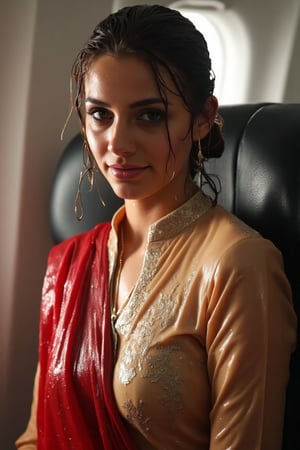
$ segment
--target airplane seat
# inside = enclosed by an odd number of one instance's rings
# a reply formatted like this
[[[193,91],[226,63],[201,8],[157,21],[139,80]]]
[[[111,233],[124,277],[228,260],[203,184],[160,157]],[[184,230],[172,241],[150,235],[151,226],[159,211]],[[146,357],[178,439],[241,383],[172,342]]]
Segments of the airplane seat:
[[[286,272],[292,288],[294,305],[298,317],[300,317],[300,267],[299,262],[300,246],[300,104],[268,104],[225,106],[219,109],[224,119],[224,129],[225,151],[220,159],[210,160],[207,164],[207,172],[219,175],[223,187],[218,202],[231,211],[274,243],[282,251]],[[288,389],[282,450],[294,450],[300,447],[300,367],[299,326],[298,322],[298,346],[291,359],[290,378]]]
[[[207,171],[218,176],[221,182],[222,188],[219,198],[219,203],[257,230],[265,237],[273,241],[283,254],[286,272],[292,286],[295,309],[299,318],[300,298],[300,271],[299,267],[300,243],[300,104],[286,104],[261,103],[255,104],[222,106],[220,112],[224,119],[224,129],[225,151],[222,158],[207,161]],[[81,150],[82,142],[79,134],[68,145],[58,165],[54,180],[50,206],[50,217],[54,243],[58,242],[76,233],[87,230],[100,221],[110,220],[114,212],[123,203],[114,194],[103,177],[99,176],[97,184],[106,206],[102,206],[99,200],[97,190],[89,192],[88,183],[83,181],[82,198],[85,217],[79,222],[74,218],[73,206],[76,193],[78,179],[82,164]],[[291,373],[288,389],[282,450],[293,450],[300,447],[300,357],[298,345],[291,362]]]

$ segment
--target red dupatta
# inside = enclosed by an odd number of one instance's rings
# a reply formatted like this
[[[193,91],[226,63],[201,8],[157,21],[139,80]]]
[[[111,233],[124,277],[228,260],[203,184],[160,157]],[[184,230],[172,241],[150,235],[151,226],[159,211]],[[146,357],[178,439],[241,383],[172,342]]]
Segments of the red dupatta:
[[[39,356],[40,360],[40,371],[37,420],[38,432],[38,450],[131,450],[135,448],[127,432],[116,405],[112,388],[113,366],[113,350],[111,332],[107,242],[111,224],[106,223],[99,225],[89,232],[73,237],[53,248],[50,252],[43,290],[41,311]]]

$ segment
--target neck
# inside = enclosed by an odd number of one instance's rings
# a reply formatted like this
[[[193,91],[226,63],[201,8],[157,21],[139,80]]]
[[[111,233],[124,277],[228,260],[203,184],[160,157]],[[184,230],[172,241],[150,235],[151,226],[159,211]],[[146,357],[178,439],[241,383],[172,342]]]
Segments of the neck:
[[[126,219],[124,224],[126,235],[132,239],[136,239],[141,244],[145,243],[147,239],[149,227],[154,223],[173,211],[179,207],[195,194],[198,188],[193,184],[189,184],[181,195],[174,195],[164,200],[166,201],[154,202],[150,199],[134,200],[125,200]]]

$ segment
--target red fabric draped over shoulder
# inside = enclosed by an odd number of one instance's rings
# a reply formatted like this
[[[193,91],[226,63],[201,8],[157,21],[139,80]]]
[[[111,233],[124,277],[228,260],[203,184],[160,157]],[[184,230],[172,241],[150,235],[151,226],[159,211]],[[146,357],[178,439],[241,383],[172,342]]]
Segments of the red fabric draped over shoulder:
[[[41,309],[39,358],[40,358],[40,371],[37,419],[38,433],[38,450],[65,450],[70,449],[83,450],[131,450],[135,448],[125,427],[116,405],[112,388],[113,364],[113,351],[111,331],[107,242],[110,230],[110,223],[97,225],[92,231],[71,238],[54,247],[49,254],[48,264],[44,282]]]

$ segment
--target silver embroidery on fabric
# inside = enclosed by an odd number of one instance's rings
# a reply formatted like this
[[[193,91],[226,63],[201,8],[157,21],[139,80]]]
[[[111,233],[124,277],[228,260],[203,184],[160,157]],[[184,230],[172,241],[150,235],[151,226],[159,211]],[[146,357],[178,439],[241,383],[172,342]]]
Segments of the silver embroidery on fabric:
[[[146,433],[150,431],[151,429],[151,425],[150,418],[148,417],[144,417],[143,410],[143,403],[141,399],[136,407],[131,400],[128,401],[126,401],[123,405],[124,409],[127,411],[126,416],[127,420],[134,426],[139,425]]]
[[[149,354],[146,359],[145,364],[146,367],[143,374],[143,378],[148,379],[152,383],[157,383],[161,386],[160,393],[161,391],[160,397],[158,400],[161,405],[168,410],[170,422],[172,423],[177,415],[183,408],[182,394],[180,388],[183,382],[181,376],[172,363],[175,359],[173,356],[175,352],[178,353],[181,349],[179,345],[157,345],[154,354]]]

